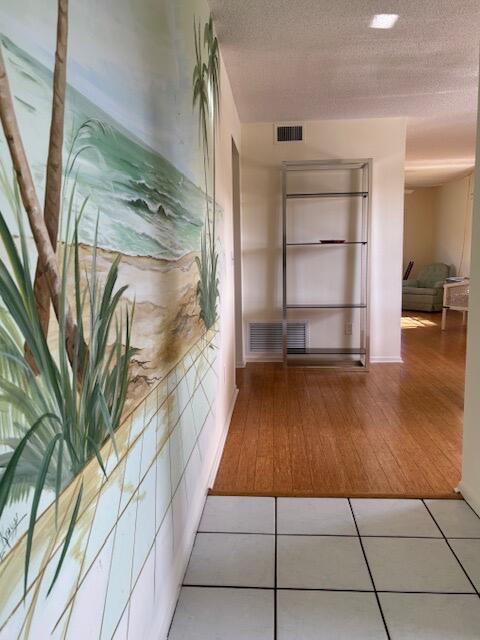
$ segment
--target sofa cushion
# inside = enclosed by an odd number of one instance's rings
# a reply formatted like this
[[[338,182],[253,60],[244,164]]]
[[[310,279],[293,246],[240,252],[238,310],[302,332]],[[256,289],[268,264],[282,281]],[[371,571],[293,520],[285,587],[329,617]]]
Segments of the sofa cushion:
[[[437,312],[442,310],[442,302],[433,302],[431,298],[427,301],[423,300],[422,298],[417,296],[402,300],[402,309],[410,311],[416,311]]]
[[[441,263],[436,263],[424,267],[419,273],[417,278],[418,280],[418,286],[422,288],[429,288],[435,286],[436,283],[445,281],[445,280],[450,274],[450,269],[448,265]]]
[[[434,288],[412,287],[404,286],[402,290],[403,294],[416,295],[424,295],[437,296],[443,290]]]

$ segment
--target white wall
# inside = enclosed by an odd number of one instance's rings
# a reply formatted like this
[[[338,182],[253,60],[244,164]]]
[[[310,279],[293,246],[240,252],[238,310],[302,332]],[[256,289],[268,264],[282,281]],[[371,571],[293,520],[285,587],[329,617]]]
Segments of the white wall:
[[[474,183],[474,176],[471,174],[437,187],[418,188],[405,196],[404,258],[404,269],[410,259],[415,262],[411,277],[415,277],[419,269],[428,264],[435,262],[442,262],[452,266],[457,274],[469,275],[470,267],[472,218]]]
[[[283,160],[304,160],[373,158],[371,272],[371,323],[370,327],[372,360],[397,362],[400,358],[400,328],[402,261],[404,171],[406,120],[400,118],[307,122],[305,130],[306,143],[273,144],[273,123],[242,124],[242,233],[244,330],[250,320],[280,320],[282,290],[281,267],[281,190],[280,167]]]
[[[418,188],[405,195],[404,243],[403,261],[404,271],[410,260],[415,261],[410,278],[415,278],[419,270],[426,265],[431,264],[434,260],[434,226],[435,222],[434,207],[435,188]]]
[[[223,255],[225,259],[222,292],[220,304],[221,340],[221,357],[223,377],[220,381],[220,389],[217,422],[220,438],[225,438],[232,406],[236,392],[235,377],[235,326],[233,241],[234,243],[233,224],[233,192],[232,137],[238,150],[241,145],[241,128],[239,119],[227,74],[222,59],[221,64],[221,78],[220,117],[217,144],[216,180],[217,200],[223,210],[224,220],[224,226],[222,242],[223,246]],[[223,446],[223,441],[217,444],[219,455]]]
[[[480,514],[480,464],[479,460],[480,452],[480,396],[479,392],[480,370],[480,228],[480,193],[477,189],[474,200],[472,238],[471,281],[469,307],[469,317],[467,339],[467,357],[464,417],[463,452],[463,467],[460,488],[464,496]],[[475,179],[476,184],[480,184],[480,137],[478,133],[480,127],[477,127],[477,149]],[[479,125],[480,123],[480,109],[479,111]]]
[[[433,257],[435,262],[442,262],[454,266],[458,275],[470,275],[470,256],[471,242],[474,178],[472,173],[471,175],[447,183],[434,189],[435,193],[434,200],[434,253]]]

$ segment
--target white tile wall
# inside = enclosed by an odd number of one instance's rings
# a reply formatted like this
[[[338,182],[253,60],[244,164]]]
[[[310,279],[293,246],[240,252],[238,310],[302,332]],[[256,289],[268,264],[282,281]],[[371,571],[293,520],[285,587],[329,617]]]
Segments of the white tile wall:
[[[13,573],[13,562],[7,563],[7,570],[17,579],[12,582],[8,606],[0,636],[15,637],[28,617],[32,617],[32,629],[40,638],[47,621],[51,632],[58,621],[54,635],[71,640],[90,638],[125,640],[148,638],[151,629],[155,628],[155,639],[166,635],[205,500],[208,478],[216,449],[215,406],[217,348],[209,348],[218,341],[218,335],[212,331],[195,345],[165,381],[157,386],[118,430],[119,461],[111,451],[111,442],[102,450],[108,465],[108,477],[105,482],[94,463],[85,471],[84,479],[86,488],[81,514],[57,584],[50,597],[46,596],[65,529],[61,529],[52,548],[49,541],[36,545],[33,559],[32,586],[27,595],[25,605],[21,604],[23,573]],[[42,515],[41,525],[52,528],[51,513]],[[42,574],[42,568],[55,548],[56,553]],[[25,553],[21,544],[17,553]]]

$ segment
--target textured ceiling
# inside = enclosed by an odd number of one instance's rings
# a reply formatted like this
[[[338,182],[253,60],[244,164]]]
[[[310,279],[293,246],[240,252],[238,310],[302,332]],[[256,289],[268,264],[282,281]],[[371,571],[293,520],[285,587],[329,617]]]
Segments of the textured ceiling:
[[[480,28],[480,0],[303,0],[210,0],[218,34],[241,120],[245,122],[317,119],[408,116],[407,151],[407,184],[411,186],[439,184],[471,169],[474,159]],[[368,27],[374,13],[398,13],[400,17],[393,30],[375,30]]]

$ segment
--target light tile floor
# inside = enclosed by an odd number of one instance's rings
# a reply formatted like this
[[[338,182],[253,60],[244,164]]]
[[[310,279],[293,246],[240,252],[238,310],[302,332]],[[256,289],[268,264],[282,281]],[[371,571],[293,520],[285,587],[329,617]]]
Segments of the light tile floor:
[[[480,640],[480,519],[464,501],[434,500],[268,498],[208,497],[170,631],[170,640]]]

